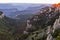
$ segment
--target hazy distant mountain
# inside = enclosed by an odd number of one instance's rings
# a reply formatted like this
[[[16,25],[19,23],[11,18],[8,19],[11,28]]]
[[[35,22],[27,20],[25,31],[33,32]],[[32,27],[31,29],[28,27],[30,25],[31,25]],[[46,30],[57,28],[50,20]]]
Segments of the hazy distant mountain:
[[[25,14],[34,14],[35,13],[43,7],[51,5],[49,4],[28,4],[24,3],[26,4],[22,3],[20,4],[0,4],[0,11],[3,11],[6,16],[11,17],[16,17],[16,15]]]
[[[17,8],[19,10],[23,10],[27,8],[28,7],[33,7],[38,6],[43,4],[29,4],[23,3],[17,4],[19,3],[15,4],[11,3],[13,4],[0,4],[0,9],[11,9],[9,8],[13,9],[11,8]]]
[[[44,4],[39,4],[41,5],[37,4],[39,5],[35,4],[32,4],[24,10],[20,11],[12,12],[14,13],[8,16],[13,17],[15,17],[22,14],[24,15],[29,14],[34,14],[40,10],[40,9],[45,7],[49,5],[48,3],[48,5]]]
[[[13,13],[11,12],[15,12],[19,10],[15,8],[11,8],[13,9],[0,9],[0,11],[4,12],[5,15],[8,16],[11,14]]]

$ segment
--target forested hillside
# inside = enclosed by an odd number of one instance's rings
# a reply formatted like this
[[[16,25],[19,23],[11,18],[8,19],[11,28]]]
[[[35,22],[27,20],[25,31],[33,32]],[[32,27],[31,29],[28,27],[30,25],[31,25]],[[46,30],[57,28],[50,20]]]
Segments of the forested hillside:
[[[2,11],[0,11],[0,40],[60,40],[60,5],[59,3],[57,7],[55,3],[54,5],[50,6],[51,7],[48,6],[41,9],[34,15],[29,16],[31,15],[18,15],[17,14],[16,19],[11,19],[13,18],[6,17]]]

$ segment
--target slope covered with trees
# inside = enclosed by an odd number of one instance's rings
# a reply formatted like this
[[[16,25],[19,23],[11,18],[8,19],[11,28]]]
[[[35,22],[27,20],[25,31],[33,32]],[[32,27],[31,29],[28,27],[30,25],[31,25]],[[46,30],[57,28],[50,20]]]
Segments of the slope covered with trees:
[[[21,39],[22,40],[60,40],[60,30],[59,32],[60,28],[60,22],[59,24],[60,20],[60,16],[59,18],[60,14],[60,8],[59,10],[60,7],[56,8],[55,6],[53,7],[54,6],[50,7],[42,8],[42,11],[38,12],[37,15],[35,15],[31,18],[27,20],[27,26],[25,32],[24,30],[24,34]],[[57,24],[58,22],[58,26]],[[56,22],[56,20],[57,20],[57,21]]]

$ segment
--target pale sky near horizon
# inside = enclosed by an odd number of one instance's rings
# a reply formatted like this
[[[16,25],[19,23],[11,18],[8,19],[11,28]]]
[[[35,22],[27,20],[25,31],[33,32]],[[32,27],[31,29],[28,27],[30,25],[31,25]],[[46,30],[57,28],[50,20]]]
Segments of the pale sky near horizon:
[[[50,3],[48,4],[59,3],[60,1],[60,0],[0,0],[0,3]]]

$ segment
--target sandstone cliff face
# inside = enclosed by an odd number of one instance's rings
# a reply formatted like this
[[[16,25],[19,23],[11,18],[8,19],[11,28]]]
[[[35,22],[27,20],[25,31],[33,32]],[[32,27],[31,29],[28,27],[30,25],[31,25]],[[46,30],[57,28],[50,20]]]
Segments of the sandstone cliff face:
[[[60,29],[60,12],[59,11],[60,11],[60,9],[59,8],[49,7],[47,9],[45,9],[45,11],[44,10],[38,13],[37,13],[37,15],[35,15],[30,20],[26,20],[30,22],[27,22],[27,27],[26,28],[27,30],[25,30],[25,31],[27,34],[30,34],[27,38],[26,40],[29,40],[30,39],[30,40],[55,40],[56,39],[56,37],[53,37],[57,29]],[[39,37],[38,35],[40,35]],[[48,9],[48,10],[47,10]],[[34,32],[35,32],[35,33]],[[42,33],[42,34],[41,34]],[[37,37],[37,38],[36,38]]]
[[[57,18],[58,19],[59,18],[59,14],[57,9],[56,8],[50,8],[52,7],[46,8],[50,10],[47,10],[45,8],[46,11],[43,10],[42,13],[38,14],[34,16],[29,20],[26,20],[30,22],[27,22],[27,30],[29,26],[30,29],[32,25],[32,28],[34,26],[39,28],[40,27],[41,28],[46,28],[43,26],[53,26],[53,25]],[[38,27],[38,26],[39,26],[39,27]]]
[[[60,29],[60,15],[58,19],[57,18],[53,26],[54,29]]]

